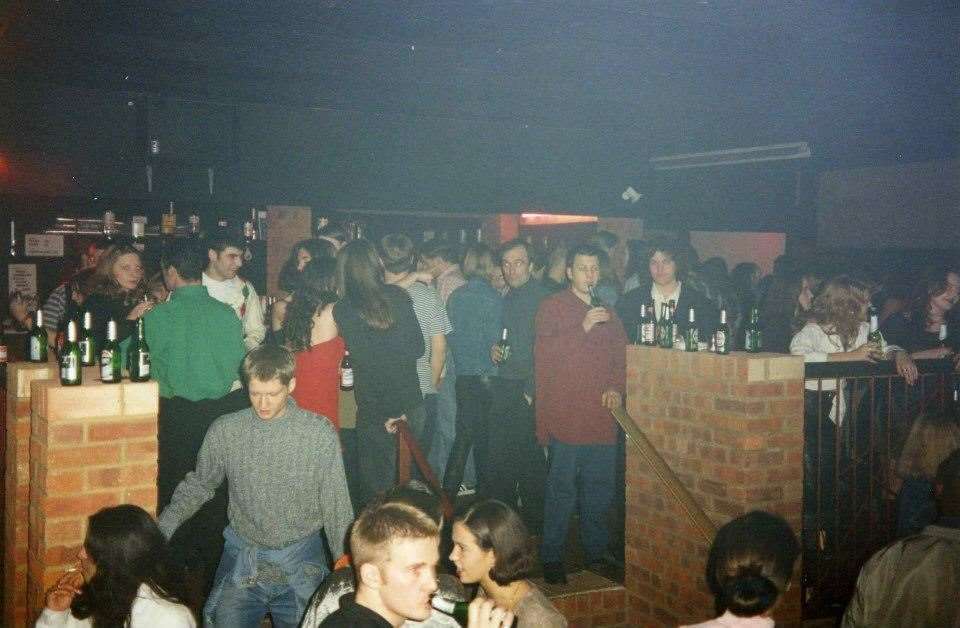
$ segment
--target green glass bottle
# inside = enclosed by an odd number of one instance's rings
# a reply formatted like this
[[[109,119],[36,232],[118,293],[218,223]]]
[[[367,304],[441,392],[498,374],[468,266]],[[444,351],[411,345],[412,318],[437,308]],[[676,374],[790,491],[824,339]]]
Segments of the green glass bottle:
[[[105,383],[119,383],[122,379],[122,358],[119,344],[117,341],[117,324],[115,320],[110,319],[107,324],[107,338],[100,353],[100,365],[101,381]]]
[[[685,343],[685,350],[688,352],[697,352],[699,349],[699,330],[696,324],[695,309],[691,306],[688,311],[688,322],[684,337]]]
[[[78,341],[78,326],[76,322],[72,320],[68,322],[67,329],[66,340],[60,353],[59,361],[60,367],[60,381],[62,386],[76,386],[82,383],[81,351]]]
[[[39,363],[47,362],[48,358],[48,339],[46,330],[43,327],[43,311],[37,310],[34,315],[34,321],[28,336],[28,361]]]
[[[468,622],[469,603],[461,601],[454,601],[443,598],[436,594],[431,600],[431,604],[433,608],[445,614],[450,616],[462,626],[467,626]]]
[[[97,353],[94,340],[92,336],[92,312],[86,311],[83,316],[83,324],[79,332],[79,339],[78,344],[80,348],[81,364],[85,366],[93,366],[97,364]]]
[[[668,304],[662,304],[661,309],[661,315],[658,321],[658,326],[659,330],[658,337],[658,343],[661,348],[673,348],[674,332],[670,309]]]
[[[758,353],[762,351],[762,345],[761,330],[759,324],[759,309],[755,307],[751,310],[750,321],[745,329],[744,347],[745,351],[752,353]]]
[[[137,318],[137,324],[136,339],[131,341],[127,357],[127,364],[130,380],[134,382],[144,382],[150,380],[150,352],[145,338],[143,318]]]
[[[501,338],[497,344],[500,348],[501,354],[498,364],[503,364],[510,358],[511,347],[508,338],[508,331],[505,326],[502,330]]]
[[[654,346],[657,344],[656,335],[656,319],[653,311],[654,305],[652,304],[642,306],[642,314],[640,324],[640,343],[647,346]]]
[[[876,310],[873,306],[870,306],[869,311],[869,331],[867,341],[878,346],[882,352],[885,347],[884,339],[882,333],[879,329],[878,320],[878,314]]]
[[[713,332],[712,337],[712,350],[718,354],[729,354],[730,348],[731,332],[727,320],[727,314],[725,309],[720,309],[720,321],[717,327]]]

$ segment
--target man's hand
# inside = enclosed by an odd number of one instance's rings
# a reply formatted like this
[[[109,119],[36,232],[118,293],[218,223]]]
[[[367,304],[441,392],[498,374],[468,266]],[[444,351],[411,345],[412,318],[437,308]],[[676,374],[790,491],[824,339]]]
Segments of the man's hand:
[[[582,325],[585,332],[588,333],[596,324],[606,322],[611,319],[610,311],[604,307],[592,307],[585,315]]]
[[[873,363],[878,361],[882,356],[882,352],[879,346],[875,343],[868,342],[854,350],[847,353],[847,357],[848,361],[865,361]]]
[[[405,414],[399,417],[395,418],[388,419],[385,423],[385,428],[387,432],[393,434],[397,433],[398,429],[397,424],[401,421],[407,421]]]
[[[617,390],[609,389],[602,394],[602,405],[609,410],[613,410],[621,407],[622,401],[621,395]]]
[[[137,304],[126,317],[129,320],[135,320],[142,317],[146,313],[153,309],[154,305],[152,301],[144,301]]]
[[[70,608],[73,598],[78,594],[83,583],[83,575],[79,569],[74,569],[63,574],[52,588],[47,592],[45,604],[48,609],[57,612],[62,612]]]
[[[491,599],[478,597],[471,602],[468,609],[468,628],[510,628],[514,620],[514,613],[496,605]]]
[[[15,292],[10,296],[9,310],[12,317],[16,322],[24,327],[28,328],[33,324],[30,320],[28,305],[25,299],[21,296],[19,292]]]
[[[503,354],[502,349],[497,343],[491,347],[490,353],[491,359],[494,364],[498,364],[502,360]]]
[[[918,370],[916,364],[906,352],[900,351],[895,352],[895,362],[898,374],[903,377],[907,384],[911,386],[915,384],[918,378]]]

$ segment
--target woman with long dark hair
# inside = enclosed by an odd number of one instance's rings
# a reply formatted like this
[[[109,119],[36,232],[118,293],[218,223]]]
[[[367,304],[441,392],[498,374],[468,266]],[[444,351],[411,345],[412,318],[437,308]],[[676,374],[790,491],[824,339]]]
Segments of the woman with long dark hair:
[[[454,546],[449,559],[455,564],[460,581],[465,584],[480,584],[478,595],[491,598],[496,605],[514,613],[517,628],[565,628],[568,622],[543,593],[528,579],[536,567],[537,561],[535,540],[531,537],[519,515],[504,503],[496,500],[486,500],[474,504],[454,522],[452,536]]]
[[[296,362],[295,374],[297,385],[292,395],[300,407],[330,419],[335,427],[339,427],[339,393],[340,365],[345,352],[345,344],[339,333],[333,317],[333,307],[337,300],[336,287],[336,261],[322,256],[307,263],[302,270],[300,284],[292,296],[283,327],[283,336],[287,346],[294,354]]]
[[[886,341],[901,347],[908,351],[914,359],[937,359],[949,357],[954,353],[952,348],[940,339],[940,332],[947,327],[949,313],[958,301],[957,272],[939,272],[926,278],[915,291],[907,310],[890,316],[880,328]],[[950,275],[954,275],[952,282]]]
[[[90,517],[86,538],[79,554],[77,568],[65,574],[47,594],[46,607],[36,623],[36,628],[195,628],[196,622],[193,613],[175,597],[176,582],[169,578],[165,563],[166,540],[152,517],[140,507],[131,504],[102,509]]]
[[[390,487],[394,482],[396,467],[396,448],[392,434],[397,420],[406,420],[415,436],[419,437],[426,419],[416,366],[417,359],[424,354],[424,340],[409,294],[399,286],[386,285],[384,266],[374,246],[365,239],[350,241],[340,252],[337,261],[338,283],[341,289],[341,299],[333,306],[333,318],[350,352],[354,375],[355,394],[357,403],[357,439],[364,447],[364,454],[360,459],[361,494],[357,499],[357,505],[362,505],[377,493]]]
[[[811,273],[778,274],[771,279],[759,309],[763,351],[778,353],[789,353],[791,338],[806,324],[808,314],[812,306],[813,295],[817,290],[819,282]],[[750,310],[744,310],[743,327],[749,319]]]
[[[302,272],[311,261],[325,258],[336,260],[337,248],[327,240],[315,239],[305,239],[294,245],[290,255],[281,268],[278,278],[279,289],[286,294],[272,304],[270,310],[270,326],[268,330],[268,340],[277,343],[283,343],[279,333],[283,327],[287,309],[295,293],[302,285]]]

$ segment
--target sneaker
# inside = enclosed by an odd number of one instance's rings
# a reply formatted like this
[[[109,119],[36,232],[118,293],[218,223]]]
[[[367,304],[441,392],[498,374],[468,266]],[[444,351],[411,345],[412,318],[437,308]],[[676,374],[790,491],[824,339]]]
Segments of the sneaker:
[[[563,562],[545,562],[543,565],[543,574],[545,582],[549,584],[567,584],[567,578]]]
[[[456,496],[461,497],[470,496],[476,494],[476,489],[472,487],[469,487],[461,483],[458,491]]]

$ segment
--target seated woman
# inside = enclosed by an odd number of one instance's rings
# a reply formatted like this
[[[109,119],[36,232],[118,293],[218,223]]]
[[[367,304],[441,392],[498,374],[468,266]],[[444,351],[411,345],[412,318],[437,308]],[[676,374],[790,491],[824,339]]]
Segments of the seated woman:
[[[706,580],[715,597],[717,612],[722,614],[713,620],[681,628],[773,628],[775,622],[770,616],[789,586],[789,582],[800,548],[794,532],[782,518],[762,511],[755,511],[732,520],[719,529],[709,552],[706,573]]]
[[[100,510],[89,518],[87,535],[79,554],[77,568],[64,574],[46,596],[46,605],[34,628],[75,628],[99,626],[125,626],[129,628],[194,628],[196,623],[193,613],[173,595],[175,582],[169,578],[165,566],[166,540],[155,522],[145,510],[133,505],[121,505]]]
[[[480,583],[479,595],[490,598],[499,606],[513,612],[517,619],[516,628],[561,628],[567,626],[566,620],[539,589],[527,579],[536,564],[535,544],[519,516],[505,504],[496,500],[487,500],[476,503],[454,522],[452,535],[454,547],[449,559],[455,564],[460,581],[465,584]]]
[[[958,301],[958,289],[948,279],[947,275],[952,273],[938,273],[922,283],[915,293],[907,309],[891,316],[880,327],[886,341],[899,346],[909,352],[913,359],[939,359],[951,356],[954,351],[940,339],[941,326],[946,326],[948,314]]]

